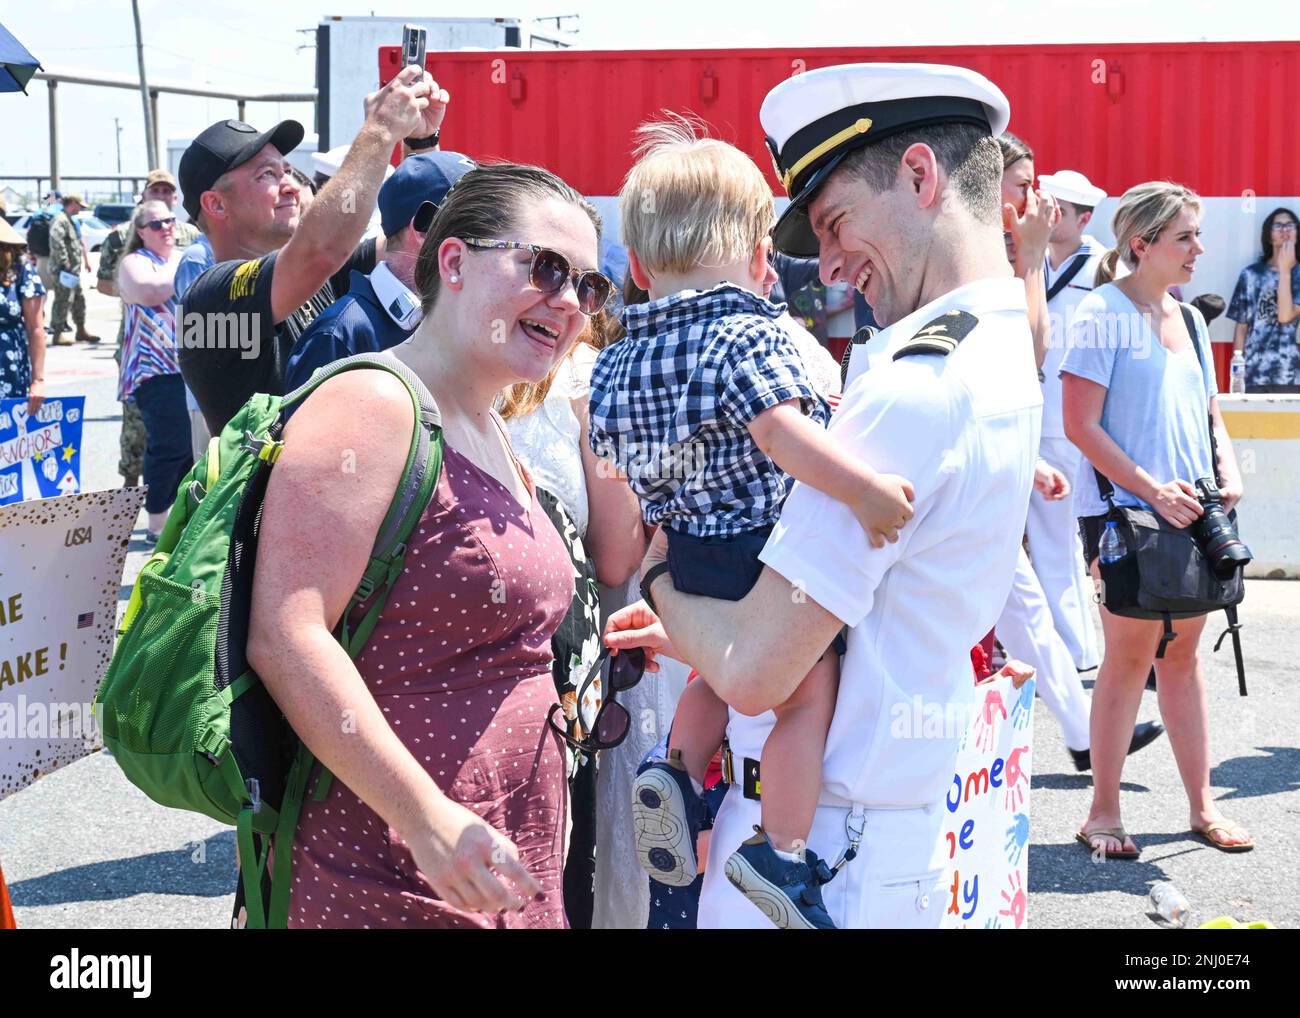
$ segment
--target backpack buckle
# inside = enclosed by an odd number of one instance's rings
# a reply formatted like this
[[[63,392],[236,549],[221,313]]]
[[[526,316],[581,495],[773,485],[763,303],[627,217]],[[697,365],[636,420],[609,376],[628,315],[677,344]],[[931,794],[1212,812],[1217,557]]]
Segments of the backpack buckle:
[[[196,749],[215,766],[219,764],[221,758],[230,741],[222,734],[212,729],[208,729],[196,745]]]
[[[251,431],[245,431],[245,437],[241,447],[246,451],[254,453],[259,461],[270,464],[275,463],[283,447],[283,442],[271,439],[270,437],[260,438],[254,436]]]

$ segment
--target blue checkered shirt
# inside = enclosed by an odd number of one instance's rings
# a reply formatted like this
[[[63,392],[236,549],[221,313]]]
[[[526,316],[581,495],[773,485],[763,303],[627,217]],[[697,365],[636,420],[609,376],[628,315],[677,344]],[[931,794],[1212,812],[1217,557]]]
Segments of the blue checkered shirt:
[[[708,291],[690,290],[625,309],[622,318],[628,336],[599,353],[592,376],[589,439],[595,452],[619,465],[639,499],[646,524],[667,526],[697,537],[732,536],[775,523],[791,479],[753,442],[746,426],[763,412],[785,401],[799,398],[803,412],[825,427],[830,411],[815,390],[793,341],[775,321],[785,309],[734,285],[724,284]]]

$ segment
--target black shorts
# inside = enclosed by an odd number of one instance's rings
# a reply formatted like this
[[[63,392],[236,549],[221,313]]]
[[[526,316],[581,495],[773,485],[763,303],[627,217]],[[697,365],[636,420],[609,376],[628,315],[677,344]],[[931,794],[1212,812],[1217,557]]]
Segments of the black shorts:
[[[684,593],[731,601],[741,601],[754,586],[762,572],[763,564],[759,557],[773,528],[768,526],[730,537],[697,537],[665,527],[668,540],[668,564],[674,587]],[[842,631],[832,643],[832,648],[842,656],[846,651],[846,631]]]
[[[1099,556],[1099,543],[1109,514],[1102,515],[1078,518],[1079,535],[1082,545],[1085,570],[1090,570],[1092,564]]]
[[[747,595],[757,581],[763,567],[759,556],[772,530],[771,525],[729,537],[696,537],[667,527],[669,569],[675,588],[684,593],[731,601],[739,601]]]

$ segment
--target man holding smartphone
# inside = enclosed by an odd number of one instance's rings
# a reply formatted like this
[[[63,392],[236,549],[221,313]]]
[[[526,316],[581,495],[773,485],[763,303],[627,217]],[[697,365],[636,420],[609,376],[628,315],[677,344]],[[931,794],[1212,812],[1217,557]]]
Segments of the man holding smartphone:
[[[263,133],[237,120],[219,121],[200,134],[181,158],[180,179],[186,209],[210,241],[215,264],[192,282],[177,310],[177,341],[182,374],[198,402],[211,433],[216,435],[254,392],[282,394],[285,368],[297,339],[346,286],[351,269],[370,273],[382,248],[382,238],[358,245],[369,221],[393,146],[408,138],[420,142],[437,136],[450,98],[421,67],[406,66],[388,85],[365,99],[366,118],[339,171],[321,191],[299,222],[299,189],[285,157],[302,141],[303,126],[288,120]]]

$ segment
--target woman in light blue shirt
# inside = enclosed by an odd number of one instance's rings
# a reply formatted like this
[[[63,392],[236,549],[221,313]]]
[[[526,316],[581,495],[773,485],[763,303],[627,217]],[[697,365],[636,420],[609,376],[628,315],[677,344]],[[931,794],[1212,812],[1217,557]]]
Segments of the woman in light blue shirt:
[[[1099,287],[1080,303],[1069,332],[1062,370],[1064,431],[1084,455],[1074,486],[1086,557],[1095,577],[1101,519],[1108,506],[1099,493],[1094,467],[1113,483],[1115,504],[1150,508],[1177,528],[1190,526],[1204,513],[1194,489],[1197,479],[1220,477],[1225,508],[1231,509],[1242,496],[1241,476],[1219,411],[1205,322],[1194,309],[1195,335],[1189,336],[1179,304],[1168,292],[1170,286],[1187,284],[1200,254],[1200,199],[1184,186],[1152,181],[1125,192],[1113,221],[1117,247],[1102,260],[1103,273],[1121,256],[1132,274]],[[1119,799],[1121,772],[1148,671],[1155,662],[1160,708],[1189,801],[1190,828],[1216,849],[1242,852],[1254,846],[1247,832],[1221,815],[1210,791],[1206,693],[1197,648],[1206,617],[1175,621],[1176,638],[1160,660],[1153,659],[1163,630],[1161,621],[1118,617],[1101,608],[1106,651],[1092,696],[1091,735],[1094,800],[1078,839],[1112,858],[1137,858],[1138,850],[1122,828]],[[1207,416],[1212,414],[1219,460],[1213,464]]]

